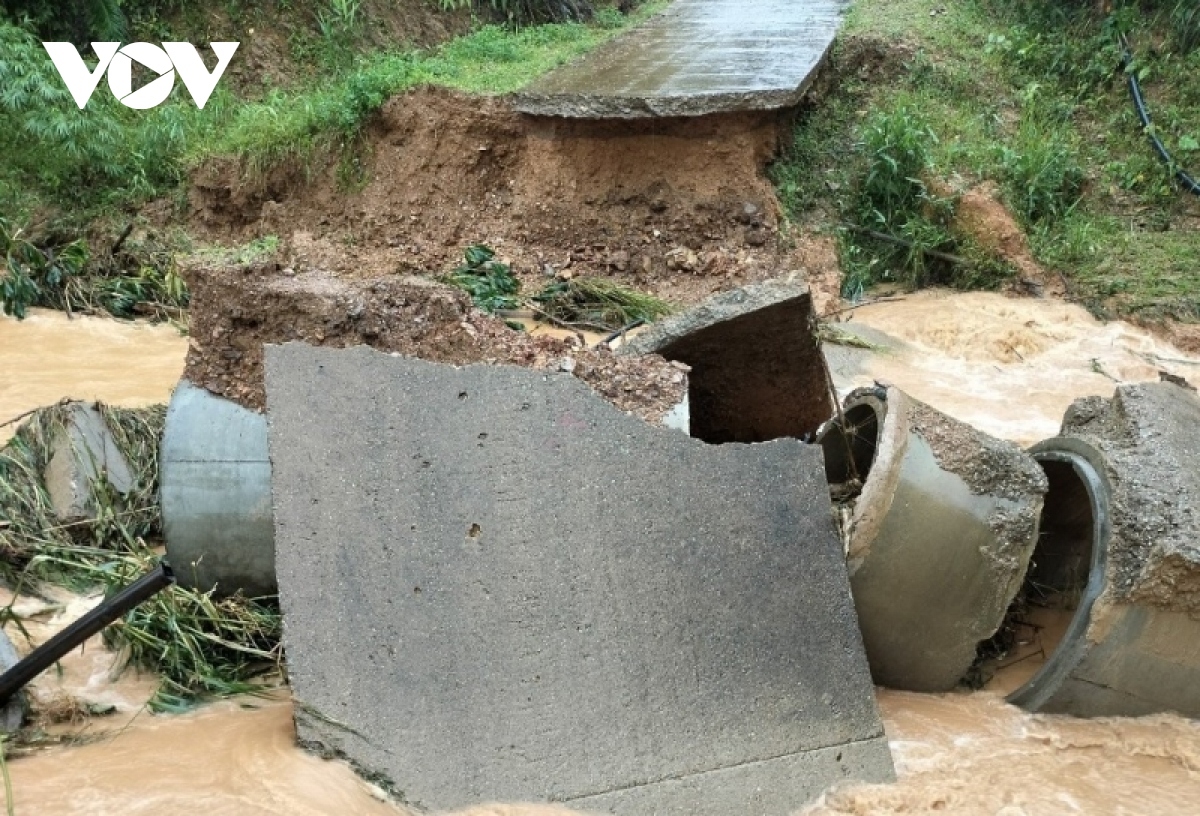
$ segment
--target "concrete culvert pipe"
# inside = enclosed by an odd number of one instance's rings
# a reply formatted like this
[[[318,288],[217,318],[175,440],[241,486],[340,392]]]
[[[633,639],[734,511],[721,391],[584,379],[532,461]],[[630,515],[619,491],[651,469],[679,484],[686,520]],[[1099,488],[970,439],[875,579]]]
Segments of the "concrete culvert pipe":
[[[823,427],[819,436],[836,511],[840,516],[853,596],[874,681],[892,688],[929,692],[952,690],[975,663],[978,644],[995,634],[1019,588],[1035,542],[1047,477],[1030,456],[1015,445],[987,436],[892,388],[858,389],[847,397],[841,414]]]
[[[1008,700],[1028,709],[1086,716],[1135,715],[1171,710],[1193,717],[1200,716],[1200,464],[1200,439],[1200,398],[1173,384],[1122,386],[1111,400],[1089,398],[1076,402],[1067,413],[1061,435],[1030,449],[1050,480],[1038,540],[1024,584],[991,648],[995,657],[986,668],[998,690],[1012,690]]]
[[[177,387],[169,405],[160,457],[161,502],[167,553],[181,585],[228,595],[241,591],[252,598],[276,593],[274,543],[266,417],[182,380]]]

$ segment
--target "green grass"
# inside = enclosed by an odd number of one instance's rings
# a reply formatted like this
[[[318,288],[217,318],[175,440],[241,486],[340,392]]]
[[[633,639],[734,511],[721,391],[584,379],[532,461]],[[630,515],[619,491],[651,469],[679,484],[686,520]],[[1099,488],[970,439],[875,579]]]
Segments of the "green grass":
[[[364,56],[352,67],[313,86],[295,91],[276,91],[260,101],[239,105],[212,138],[194,144],[188,153],[188,163],[197,163],[212,155],[232,155],[242,159],[249,170],[261,172],[289,159],[307,163],[318,150],[352,148],[363,124],[390,97],[416,87],[430,85],[451,88],[474,94],[495,95],[513,92],[552,69],[597,47],[620,31],[664,7],[663,1],[644,5],[629,17],[602,15],[597,22],[552,24],[516,29],[491,25],[456,39],[431,52],[386,52]]]
[[[928,0],[857,0],[835,50],[834,65],[869,41],[890,54],[882,67],[863,78],[850,72],[836,78],[829,92],[799,117],[791,145],[771,171],[786,212],[794,222],[838,233],[851,290],[882,280],[989,287],[1003,281],[1010,270],[950,229],[939,233],[937,215],[924,201],[921,185],[890,187],[908,197],[898,213],[882,218],[871,188],[878,188],[880,161],[904,163],[906,139],[921,141],[923,170],[913,177],[962,190],[987,179],[998,183],[1006,205],[1028,231],[1037,260],[1069,281],[1074,295],[1099,314],[1196,320],[1196,260],[1200,242],[1194,227],[1200,203],[1177,190],[1140,131],[1128,99],[1114,33],[1128,30],[1136,49],[1136,63],[1159,135],[1183,164],[1200,173],[1200,49],[1185,52],[1177,3],[1148,4],[1141,12],[1121,3],[1113,16],[1101,17],[1092,3],[1075,0],[1047,4],[1028,0],[969,0],[951,4]],[[838,228],[847,222],[882,231],[925,248],[948,250],[971,261],[969,266],[913,268],[926,255]],[[883,120],[901,125],[883,158],[871,133]]]
[[[305,86],[271,90],[255,100],[237,99],[226,80],[200,112],[178,86],[169,102],[151,111],[129,111],[112,100],[102,84],[82,113],[74,105],[34,35],[0,16],[0,154],[0,214],[21,225],[43,210],[57,210],[76,227],[117,207],[126,207],[175,190],[184,183],[189,169],[213,155],[233,155],[259,171],[287,159],[309,160],[317,148],[350,148],[367,120],[389,97],[420,85],[438,85],[481,95],[513,92],[545,72],[592,49],[665,5],[659,0],[627,16],[606,9],[588,24],[556,24],[515,28],[488,25],[431,51],[399,50],[356,53],[352,42],[339,45],[337,58],[326,59]]]

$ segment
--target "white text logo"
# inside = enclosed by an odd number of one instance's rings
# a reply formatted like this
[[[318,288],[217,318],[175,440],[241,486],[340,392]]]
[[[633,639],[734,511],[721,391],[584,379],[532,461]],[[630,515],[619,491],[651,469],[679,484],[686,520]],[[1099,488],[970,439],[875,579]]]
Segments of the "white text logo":
[[[236,42],[212,42],[211,47],[217,58],[216,68],[209,72],[195,47],[187,42],[163,42],[161,47],[145,42],[133,42],[122,47],[120,42],[95,42],[91,44],[98,60],[95,70],[90,70],[73,44],[66,42],[44,42],[43,45],[79,108],[85,107],[106,71],[111,92],[125,106],[136,109],[149,109],[161,104],[171,93],[177,72],[198,107],[203,109],[240,43]],[[132,87],[133,65],[135,61],[159,76],[134,91]]]

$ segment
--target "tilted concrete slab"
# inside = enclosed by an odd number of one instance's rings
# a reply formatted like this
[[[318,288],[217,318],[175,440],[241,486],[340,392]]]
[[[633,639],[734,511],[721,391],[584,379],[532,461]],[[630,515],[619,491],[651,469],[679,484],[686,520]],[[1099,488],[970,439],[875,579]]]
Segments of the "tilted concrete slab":
[[[43,475],[56,517],[68,523],[94,518],[98,511],[93,496],[93,488],[102,477],[118,495],[127,496],[136,486],[136,480],[129,462],[119,448],[99,408],[93,403],[76,402],[69,405],[63,429],[54,438],[53,452]]]
[[[835,411],[826,364],[816,335],[811,296],[806,285],[774,281],[720,293],[694,308],[658,322],[621,349],[620,354],[656,354],[691,366],[688,382],[691,435],[711,443],[758,442],[784,437],[802,438],[812,436]]]
[[[778,109],[798,104],[828,52],[849,2],[845,0],[676,0],[667,10],[595,51],[546,75],[516,96],[515,109],[531,114],[580,118],[619,118],[693,116],[721,112]]]
[[[451,367],[358,348],[337,351],[290,344],[267,348],[266,373],[278,567],[289,668],[300,740],[313,750],[345,756],[375,779],[386,778],[414,806],[443,809],[489,800],[554,801],[621,814],[785,814],[842,779],[888,781],[893,775],[851,601],[818,449],[789,439],[758,445],[711,446],[620,412],[570,375],[498,366]]]
[[[1068,629],[1040,671],[1008,699],[1027,708],[1085,716],[1139,715],[1168,710],[1200,718],[1200,436],[1200,400],[1195,393],[1168,382],[1120,386],[1110,400],[1091,396],[1075,402],[1065,416],[1061,434],[1031,449],[1049,476],[1050,487],[1023,599],[1026,604],[1075,610]]]

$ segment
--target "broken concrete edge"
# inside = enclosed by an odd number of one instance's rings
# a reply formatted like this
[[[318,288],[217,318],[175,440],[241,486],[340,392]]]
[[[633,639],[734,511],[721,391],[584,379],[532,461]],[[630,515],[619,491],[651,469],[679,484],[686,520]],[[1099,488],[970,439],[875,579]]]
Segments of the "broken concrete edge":
[[[389,276],[350,279],[319,272],[289,276],[282,274],[274,260],[244,266],[192,265],[184,273],[192,292],[193,314],[184,378],[215,395],[261,413],[265,404],[262,368],[263,344],[299,341],[327,347],[365,346],[447,364],[504,363],[544,370],[563,367],[617,407],[653,423],[660,422],[680,404],[687,392],[686,367],[654,356],[619,358],[607,347],[585,349],[565,340],[514,331],[498,318],[479,311],[463,291],[425,278]]]
[[[622,356],[656,354],[686,338],[724,323],[782,303],[812,296],[809,287],[803,283],[788,279],[776,279],[748,285],[715,294],[696,306],[668,316],[650,325],[618,349],[617,353]]]
[[[990,437],[927,406],[895,388],[878,386],[851,391],[838,415],[821,429],[818,439],[826,454],[827,478],[834,493],[845,493],[840,503],[855,502],[843,526],[852,590],[874,679],[884,686],[922,692],[950,691],[962,681],[976,661],[977,647],[998,631],[1021,587],[1036,538],[1047,479],[1035,461],[1017,446]]]
[[[830,377],[817,334],[811,294],[807,286],[789,279],[754,284],[716,294],[697,306],[657,322],[618,351],[619,356],[657,354],[690,367],[688,383],[691,434],[708,443],[757,442],[780,438],[810,439],[835,410]]]
[[[813,778],[830,780],[824,791],[870,779],[877,784],[895,782],[895,768],[880,769],[880,756],[891,756],[888,739],[882,728],[877,735],[685,775],[650,779],[609,791],[549,800],[586,813],[694,814],[706,811],[717,813],[754,812],[791,813],[797,805],[792,789],[783,779],[792,779],[796,787]],[[324,716],[298,700],[294,703],[297,731],[308,735],[298,739],[298,747],[319,759],[345,761],[363,781],[375,786],[396,804],[421,812],[432,811],[423,802],[411,800],[389,775],[368,768],[354,758],[354,745],[347,745],[346,736],[365,741],[361,734]]]
[[[65,404],[66,415],[52,442],[53,450],[43,476],[55,514],[61,521],[72,523],[94,518],[99,510],[95,505],[95,496],[102,483],[124,497],[136,488],[136,480],[131,465],[117,444],[114,436],[97,403],[76,401]]]
[[[819,452],[795,440],[713,446],[640,422],[559,373],[493,365],[445,366],[356,347],[339,351],[292,343],[267,348],[270,432],[281,591],[293,694],[307,709],[296,717],[301,739],[348,756],[397,782],[407,797],[432,807],[453,807],[487,799],[579,801],[608,792],[666,802],[679,780],[703,785],[710,798],[723,769],[752,765],[771,778],[742,789],[747,797],[786,780],[792,792],[787,810],[848,775],[884,782],[894,778],[852,608],[843,559],[833,534]],[[641,668],[577,687],[579,660]],[[684,485],[664,480],[655,450],[696,476]],[[809,749],[823,778],[772,760]],[[544,517],[532,522],[511,496],[545,496],[549,491],[563,498],[535,504]],[[311,616],[346,622],[345,637],[315,636]],[[645,525],[644,515],[662,519],[658,507],[687,512],[687,522]],[[677,492],[687,486],[707,497],[681,504]],[[331,588],[338,581],[353,582],[352,599]],[[716,591],[722,603],[682,601],[688,593],[711,599]],[[342,419],[335,429],[320,419],[333,413]],[[632,813],[671,812],[632,804]],[[486,720],[456,726],[465,713]],[[384,439],[370,432],[383,423],[390,429]],[[437,651],[427,659],[417,654],[426,644]],[[455,735],[478,734],[464,747]],[[604,497],[561,506],[573,497]],[[699,455],[705,466],[682,465]],[[420,398],[424,411],[405,409]]]
[[[1075,401],[1065,414],[1060,436],[1079,440],[1092,446],[1101,455],[1113,493],[1112,537],[1119,546],[1110,554],[1111,566],[1107,593],[1115,601],[1145,603],[1200,618],[1200,505],[1200,438],[1195,433],[1200,424],[1200,396],[1169,381],[1118,386],[1110,399],[1091,397]]]
[[[1194,432],[1200,425],[1200,398],[1173,383],[1120,385],[1111,399],[1092,397],[1075,402],[1065,416],[1061,435],[1037,444],[1030,450],[1046,469],[1059,468],[1046,502],[1045,539],[1032,556],[1042,571],[1030,575],[1050,604],[1065,598],[1071,605],[1058,607],[1072,613],[1068,627],[1041,670],[1007,698],[1026,709],[1086,716],[1136,716],[1171,710],[1190,717],[1200,717],[1200,614],[1196,613],[1193,589],[1200,580],[1200,556],[1195,547],[1200,525],[1194,502],[1200,497],[1200,443]],[[1081,545],[1088,548],[1086,563],[1078,563]]]
[[[539,79],[513,97],[516,111],[559,118],[612,119],[696,117],[710,114],[784,109],[798,105],[829,55],[848,3],[749,3],[678,0],[656,16]]]
[[[692,118],[724,113],[781,110],[796,106],[803,100],[812,84],[814,76],[810,75],[802,84],[793,89],[766,91],[664,95],[616,95],[524,92],[513,95],[512,106],[517,112],[532,116],[583,119],[651,119]]]

